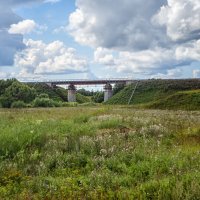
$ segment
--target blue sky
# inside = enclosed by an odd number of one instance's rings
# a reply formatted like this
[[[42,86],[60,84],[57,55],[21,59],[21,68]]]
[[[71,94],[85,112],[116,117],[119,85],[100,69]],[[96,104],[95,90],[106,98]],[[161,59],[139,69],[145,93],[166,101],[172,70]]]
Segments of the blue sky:
[[[70,79],[82,78],[86,79],[126,77],[133,78],[200,78],[200,11],[199,0],[153,0],[147,3],[143,0],[139,1],[135,0],[118,0],[114,1],[108,0],[76,0],[68,1],[64,0],[47,2],[44,0],[21,0],[17,2],[13,0],[9,0],[6,2],[2,2],[0,6],[0,78],[10,78],[15,77],[21,80],[40,79]]]

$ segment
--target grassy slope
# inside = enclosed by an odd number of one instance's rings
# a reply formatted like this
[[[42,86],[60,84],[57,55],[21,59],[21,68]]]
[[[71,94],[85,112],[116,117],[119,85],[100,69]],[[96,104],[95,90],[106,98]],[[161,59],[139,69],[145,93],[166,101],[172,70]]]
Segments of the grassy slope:
[[[9,110],[0,110],[0,199],[16,199],[20,200],[29,199],[95,199],[163,199],[200,199],[200,161],[199,157],[200,141],[200,112],[122,109],[114,107],[93,108],[73,108]]]
[[[200,109],[200,90],[192,90],[190,91],[185,91],[177,92],[161,100],[159,100],[146,106],[148,108],[168,109],[179,109],[192,110],[196,110]]]
[[[172,95],[174,95],[178,92],[180,91],[193,90],[200,89],[200,80],[148,80],[144,81],[140,81],[139,84],[131,101],[131,104],[137,105],[142,104],[142,105],[149,104],[156,105],[155,102],[160,101],[160,106],[163,100],[163,106],[165,102],[166,104],[169,96],[170,98],[171,96],[171,101],[172,102],[167,105],[173,104],[172,99],[173,101]],[[128,86],[111,98],[107,103],[110,104],[128,104],[129,99],[133,90],[135,86],[135,82],[133,85]],[[189,102],[189,101],[194,102],[196,99],[195,105],[195,109],[196,107],[200,108],[199,101],[199,96],[195,94],[196,96],[197,97],[193,98],[193,95],[184,95],[183,93],[182,98],[187,97],[186,101],[182,100],[179,105],[177,103],[174,105],[181,107],[179,106],[186,107],[182,104]],[[191,97],[192,99],[187,99]],[[177,101],[177,98],[174,100]]]

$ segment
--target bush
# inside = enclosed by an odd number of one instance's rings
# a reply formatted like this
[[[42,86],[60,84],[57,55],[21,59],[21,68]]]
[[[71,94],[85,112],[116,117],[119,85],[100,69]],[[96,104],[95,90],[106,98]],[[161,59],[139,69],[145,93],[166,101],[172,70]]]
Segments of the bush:
[[[97,92],[92,98],[92,100],[96,103],[102,103],[104,100],[104,92]]]
[[[3,108],[10,108],[13,101],[13,99],[5,96],[1,96],[0,99],[0,103]]]
[[[36,94],[36,90],[33,88],[32,88],[25,84],[18,82],[13,82],[9,87],[5,89],[5,93],[4,96],[8,98],[14,100],[11,102],[18,101],[24,101],[25,103],[29,103],[33,100],[35,99]]]
[[[25,108],[26,106],[26,104],[22,101],[16,101],[11,104],[11,108]]]
[[[55,107],[55,103],[52,99],[46,98],[39,98],[37,97],[33,102],[33,106],[36,107]]]
[[[49,98],[49,95],[45,93],[42,93],[38,95],[38,98]]]

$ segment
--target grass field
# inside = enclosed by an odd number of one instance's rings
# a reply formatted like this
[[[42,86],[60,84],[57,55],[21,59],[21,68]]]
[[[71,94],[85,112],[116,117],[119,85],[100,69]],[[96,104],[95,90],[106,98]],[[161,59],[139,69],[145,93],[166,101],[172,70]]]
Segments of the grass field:
[[[99,107],[84,107],[66,108],[5,110],[0,109],[0,199],[105,199],[181,199],[200,199],[200,111],[177,111],[143,110],[113,106],[101,106]]]

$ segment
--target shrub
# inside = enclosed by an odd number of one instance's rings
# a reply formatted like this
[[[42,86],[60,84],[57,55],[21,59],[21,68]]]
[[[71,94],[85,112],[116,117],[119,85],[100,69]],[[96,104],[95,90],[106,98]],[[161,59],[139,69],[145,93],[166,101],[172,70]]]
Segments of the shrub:
[[[38,95],[38,98],[49,98],[49,95],[45,93],[42,93]]]
[[[39,98],[37,97],[33,102],[33,106],[36,107],[55,107],[55,102],[52,100],[48,98]]]
[[[13,99],[5,96],[1,96],[0,99],[0,104],[1,104],[3,108],[10,108],[13,101]]]
[[[102,103],[104,100],[104,92],[97,92],[92,98],[92,100],[96,103]]]
[[[26,104],[22,101],[16,101],[11,104],[11,108],[25,108],[26,106]]]
[[[8,97],[8,98],[13,100],[14,101],[23,101],[27,103],[28,103],[35,99],[36,94],[36,90],[33,88],[32,88],[25,84],[18,82],[13,82],[9,87],[5,89],[5,93],[4,96]]]
[[[54,106],[57,107],[62,107],[62,102],[60,101],[54,101]]]

